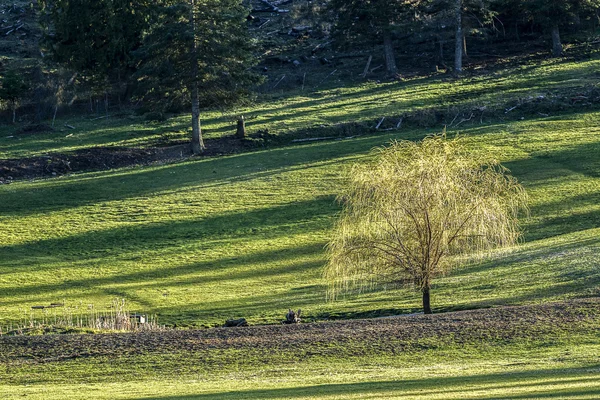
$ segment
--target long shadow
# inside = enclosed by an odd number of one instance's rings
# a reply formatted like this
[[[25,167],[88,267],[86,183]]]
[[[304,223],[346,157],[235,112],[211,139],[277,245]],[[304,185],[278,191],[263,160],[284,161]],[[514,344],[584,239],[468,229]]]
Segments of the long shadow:
[[[373,148],[389,141],[394,135],[386,135],[367,136],[346,141],[324,142],[307,146],[291,146],[224,157],[198,160],[152,168],[88,174],[65,179],[0,187],[0,201],[3,205],[2,214],[6,216],[24,216],[38,213],[59,211],[103,202],[120,200],[147,195],[155,195],[174,190],[180,191],[192,188],[207,188],[271,176],[282,172],[313,167],[315,163],[336,163],[336,158],[368,153]]]
[[[313,232],[316,224],[320,225],[337,212],[337,206],[330,195],[303,202],[295,202],[281,206],[261,208],[257,210],[236,212],[198,219],[149,224],[135,227],[123,227],[100,231],[94,231],[62,238],[45,239],[37,242],[0,247],[1,258],[6,266],[0,269],[0,273],[9,274],[14,273],[16,268],[34,269],[37,273],[45,269],[52,269],[53,265],[41,266],[37,265],[36,258],[58,253],[62,259],[68,260],[72,257],[94,259],[100,257],[114,256],[121,257],[148,249],[157,250],[172,247],[174,243],[182,243],[208,241],[212,238],[221,239],[225,237],[229,239],[279,236],[286,228],[281,225],[299,224],[294,230],[294,234]],[[130,274],[120,274],[116,277],[111,277],[88,280],[74,279],[65,284],[9,287],[5,288],[2,297],[18,294],[56,290],[67,285],[73,286],[100,285],[117,279],[127,281],[145,278],[150,279],[161,278],[160,274],[167,274],[171,277],[202,269],[197,265],[161,270],[154,273],[147,271]],[[208,263],[207,267],[216,264],[222,265],[227,263],[227,258]],[[267,251],[267,256],[257,256],[261,261],[276,256]],[[252,261],[248,259],[241,261],[232,256],[239,263]],[[316,218],[318,222],[303,224]],[[311,247],[310,252],[319,251]]]
[[[409,99],[395,98],[377,101],[378,107],[368,107],[373,103],[373,99],[364,99],[370,95],[399,91],[406,97],[412,93],[407,89],[418,84],[401,85],[401,87],[384,86],[380,89],[374,88],[350,94],[341,95],[333,101],[329,98],[306,105],[292,104],[265,111],[265,115],[270,116],[261,118],[256,124],[267,124],[279,122],[287,122],[293,125],[295,120],[302,120],[301,117],[318,113],[326,113],[328,109],[347,109],[343,116],[322,116],[329,122],[343,122],[358,121],[379,116],[389,107],[393,105],[404,112],[423,108],[430,104],[439,107],[458,105],[466,100],[472,105],[478,99],[499,91],[510,92],[515,99],[520,92],[531,93],[531,88],[519,81],[509,81],[503,82],[504,78],[495,79],[496,85],[492,88],[474,88],[472,85],[457,83],[460,87],[447,94],[441,93],[433,97],[424,98],[417,93],[429,91],[426,86],[415,90],[415,96]],[[302,121],[294,125],[306,125]],[[359,107],[362,103],[366,107]]]
[[[576,240],[575,241],[550,245],[546,245],[542,248],[530,250],[522,249],[513,254],[505,256],[500,259],[495,258],[490,260],[461,268],[452,273],[452,276],[467,276],[483,272],[495,268],[500,262],[504,265],[519,264],[523,264],[535,259],[539,259],[568,251],[583,248],[600,244],[600,238]]]
[[[309,200],[246,211],[232,212],[188,220],[177,220],[113,228],[99,231],[90,231],[79,234],[5,246],[0,246],[1,264],[7,264],[14,268],[14,260],[24,256],[29,257],[46,256],[52,251],[63,256],[71,254],[80,257],[84,255],[103,256],[131,251],[151,249],[155,250],[166,247],[170,247],[176,242],[202,241],[212,238],[224,238],[233,239],[241,237],[250,237],[275,231],[283,224],[317,221],[323,222],[320,218],[334,215],[339,210],[332,196],[324,196]],[[301,225],[294,233],[303,233]],[[316,222],[312,222],[311,230]]]
[[[552,152],[549,158],[558,163],[575,172],[594,178],[600,177],[600,162],[598,156],[600,153],[600,141],[595,141],[573,146],[559,151]]]
[[[528,224],[527,228],[526,241],[532,241],[539,240],[555,236],[577,232],[600,227],[600,211],[593,211],[573,213],[569,213],[569,210],[565,210],[560,217],[545,218],[536,224]]]
[[[272,175],[297,168],[307,168],[312,163],[328,161],[334,163],[336,158],[366,153],[373,147],[384,144],[399,133],[363,137],[344,141],[312,143],[309,150],[304,144],[217,158],[196,160],[159,167],[88,174],[63,179],[27,184],[22,183],[11,187],[0,187],[0,201],[4,205],[2,213],[8,216],[24,216],[49,211],[58,211],[101,202],[131,198],[139,196],[160,194],[162,192],[184,188],[205,188],[211,185],[225,185],[233,181],[239,182]],[[532,159],[506,163],[517,177],[531,178],[530,168],[539,171]],[[423,131],[421,135],[411,135],[417,138],[427,134]]]
[[[228,318],[238,318],[242,316],[249,319],[266,317],[271,318],[273,313],[279,313],[279,317],[284,317],[283,312],[291,308],[300,308],[306,311],[317,304],[325,302],[326,287],[319,285],[309,285],[283,291],[274,291],[268,294],[255,295],[249,294],[230,300],[206,301],[196,304],[187,304],[183,306],[167,306],[153,305],[151,311],[157,314],[162,323],[174,323],[178,325],[189,323],[196,324],[209,320],[214,323],[215,317],[220,323]],[[270,271],[284,275],[302,273],[312,269],[317,269],[322,266],[322,262],[310,262],[308,263],[298,263],[291,266],[284,266],[272,269],[263,274],[264,277],[272,277]],[[257,274],[251,277],[261,277]],[[273,323],[272,319],[268,322]]]
[[[413,396],[437,398],[446,394],[464,394],[471,399],[474,393],[504,389],[523,391],[525,393],[493,394],[478,394],[477,399],[491,399],[562,398],[580,396],[600,396],[600,387],[597,374],[591,377],[585,368],[564,368],[562,369],[512,372],[450,377],[440,377],[420,379],[399,380],[338,384],[328,384],[277,389],[238,390],[226,392],[179,396],[143,397],[148,400],[219,399],[290,399],[299,398],[367,395],[371,398],[386,398],[386,396]],[[585,384],[577,387],[561,388],[561,385]],[[556,390],[548,389],[549,385],[557,386]]]
[[[542,156],[534,156],[528,159],[516,160],[503,164],[512,171],[512,174],[524,183],[526,187],[541,187],[558,178],[569,179],[569,175],[565,175],[565,168],[574,174],[582,174],[594,178],[600,177],[600,164],[597,160],[597,154],[600,154],[600,142],[595,143],[589,143],[566,150],[552,152],[551,154]],[[600,181],[597,191],[588,193],[584,195],[575,195],[557,200],[543,202],[532,207],[530,211],[532,216],[539,217],[551,213],[560,215],[549,218],[540,218],[538,223],[527,222],[525,237],[527,241],[533,241],[564,234],[600,227],[600,211],[595,210],[579,212],[572,212],[575,207],[595,206],[600,202]]]
[[[267,250],[239,256],[225,257],[219,259],[180,265],[176,267],[156,269],[149,269],[133,272],[94,278],[72,278],[59,283],[40,284],[30,286],[16,285],[3,288],[2,297],[0,303],[5,306],[22,303],[22,300],[12,300],[13,296],[33,295],[51,297],[53,292],[76,288],[82,288],[91,291],[103,292],[106,285],[119,285],[131,283],[146,287],[166,287],[179,284],[198,284],[232,280],[232,281],[251,278],[272,277],[281,274],[300,272],[321,266],[319,262],[297,262],[290,265],[287,261],[306,254],[311,254],[323,248],[324,243],[318,243],[282,249]],[[276,267],[262,268],[251,268],[237,269],[244,266],[270,263],[274,261],[283,261],[282,265]],[[197,274],[192,277],[185,277],[191,274]],[[169,279],[165,282],[159,281]]]

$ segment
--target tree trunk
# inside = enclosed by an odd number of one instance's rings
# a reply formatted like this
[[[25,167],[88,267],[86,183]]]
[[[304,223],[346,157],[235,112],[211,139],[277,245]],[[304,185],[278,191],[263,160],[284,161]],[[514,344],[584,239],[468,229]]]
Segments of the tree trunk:
[[[435,46],[434,52],[436,60],[435,59],[436,65],[436,71],[439,70],[438,65],[445,69],[447,69],[447,67],[444,61],[444,44],[442,39],[439,35],[434,38],[434,48]]]
[[[462,73],[462,66],[464,38],[463,30],[462,25],[462,6],[463,0],[456,0],[456,27],[455,50],[455,74],[459,74]]]
[[[192,31],[192,44],[190,57],[191,61],[191,93],[192,115],[192,150],[195,155],[202,153],[205,149],[201,131],[200,120],[199,93],[198,82],[197,83],[198,73],[197,46],[196,41],[196,28],[194,14],[195,0],[190,0],[191,9],[190,12],[190,23]]]
[[[192,109],[192,148],[193,154],[200,154],[205,150],[205,146],[203,141],[200,122],[199,92],[197,83],[194,83],[192,89],[191,95]]]
[[[54,128],[58,109],[58,103],[57,105],[56,103],[54,112],[53,116],[52,123],[51,127]]]
[[[552,29],[552,42],[553,48],[552,53],[554,57],[559,57],[563,55],[563,50],[560,35],[559,27],[556,24]]]
[[[397,74],[397,67],[394,54],[393,46],[390,33],[385,30],[383,34],[384,44],[384,53],[385,59],[386,69],[389,75],[393,75]]]
[[[15,124],[16,122],[16,107],[17,109],[16,105],[13,105],[12,110],[12,123]]]
[[[432,314],[430,299],[430,290],[429,286],[426,286],[426,287],[422,289],[423,301],[423,308],[424,314]]]

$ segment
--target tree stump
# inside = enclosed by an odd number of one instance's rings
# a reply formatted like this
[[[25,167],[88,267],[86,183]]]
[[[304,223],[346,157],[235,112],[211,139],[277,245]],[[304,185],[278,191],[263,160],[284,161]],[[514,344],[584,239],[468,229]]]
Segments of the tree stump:
[[[291,309],[290,308],[288,312],[286,315],[286,319],[281,323],[286,324],[297,324],[301,322],[300,316],[301,314],[301,308],[300,310],[299,308],[297,312],[295,312]]]
[[[240,139],[244,139],[246,137],[246,133],[244,116],[242,116],[237,120],[237,124],[236,137]]]

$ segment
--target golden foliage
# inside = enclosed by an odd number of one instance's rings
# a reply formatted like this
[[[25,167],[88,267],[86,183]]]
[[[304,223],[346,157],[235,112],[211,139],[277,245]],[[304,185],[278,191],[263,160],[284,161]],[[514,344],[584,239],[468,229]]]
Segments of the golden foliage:
[[[432,279],[450,270],[459,261],[457,257],[515,244],[520,236],[517,217],[520,210],[526,208],[527,195],[521,185],[496,161],[485,155],[472,153],[467,150],[462,139],[446,139],[445,135],[430,136],[419,143],[408,141],[393,142],[389,147],[378,149],[377,157],[371,163],[354,166],[347,191],[338,197],[344,207],[328,247],[329,262],[325,271],[325,277],[331,285],[330,297],[355,285],[361,287],[385,283],[411,283],[421,290],[429,289]]]

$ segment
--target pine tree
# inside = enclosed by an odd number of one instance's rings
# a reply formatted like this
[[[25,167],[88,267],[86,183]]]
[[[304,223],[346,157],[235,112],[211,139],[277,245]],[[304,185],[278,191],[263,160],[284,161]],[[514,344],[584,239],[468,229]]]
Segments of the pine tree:
[[[329,10],[336,17],[333,29],[336,40],[340,44],[344,43],[354,45],[358,42],[368,40],[373,40],[377,43],[383,43],[385,65],[388,75],[396,75],[397,67],[393,43],[393,36],[396,32],[409,29],[415,18],[414,11],[422,0],[331,0],[329,4]]]
[[[175,102],[191,105],[192,115],[192,149],[195,155],[201,153],[204,149],[199,117],[201,104],[214,106],[234,101],[245,94],[248,87],[258,81],[258,76],[249,69],[254,65],[253,46],[247,30],[245,19],[249,11],[236,0],[190,0],[186,3],[173,1],[156,2],[153,8],[151,25],[143,45],[137,53],[139,69],[135,76],[141,93],[146,97],[166,103]]]
[[[8,70],[0,80],[0,100],[8,104],[12,112],[12,123],[16,123],[16,110],[19,102],[24,96],[29,87],[22,76],[14,70]]]
[[[79,73],[95,87],[104,89],[110,80],[124,80],[131,71],[132,52],[140,46],[143,32],[147,28],[148,8],[152,0],[41,0],[41,22],[45,30],[44,46],[55,61]]]
[[[600,0],[524,0],[525,7],[530,13],[532,19],[542,25],[548,31],[550,31],[552,39],[552,52],[553,56],[558,57],[563,54],[563,49],[560,31],[562,27],[567,26],[580,18],[581,14],[597,10],[600,5]]]
[[[466,36],[470,29],[475,26],[479,28],[489,23],[494,14],[489,8],[489,0],[428,0],[423,2],[423,11],[429,16],[426,25],[430,30],[437,29],[436,36],[439,36],[439,41],[444,40],[441,38],[444,27],[453,27],[454,57],[454,74],[461,74],[463,69],[463,60],[466,55]]]

